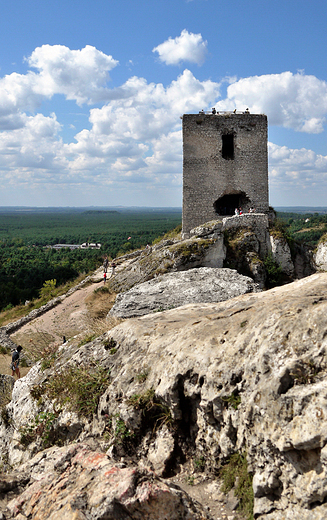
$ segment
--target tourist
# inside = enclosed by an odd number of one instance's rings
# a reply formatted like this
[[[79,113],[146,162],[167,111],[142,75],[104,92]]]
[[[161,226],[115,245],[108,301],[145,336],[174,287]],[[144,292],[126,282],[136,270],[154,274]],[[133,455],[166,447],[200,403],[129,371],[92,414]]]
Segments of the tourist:
[[[20,353],[22,350],[22,346],[19,345],[13,353],[12,356],[11,368],[12,370],[12,376],[13,378],[16,373],[18,379],[21,377],[19,367],[20,357]]]
[[[107,273],[108,264],[109,264],[108,258],[106,255],[103,263],[104,272]]]
[[[105,270],[103,277],[104,281],[104,285],[106,282],[107,274]]]
[[[113,277],[115,273],[116,264],[113,260],[111,263],[111,273],[110,277]]]

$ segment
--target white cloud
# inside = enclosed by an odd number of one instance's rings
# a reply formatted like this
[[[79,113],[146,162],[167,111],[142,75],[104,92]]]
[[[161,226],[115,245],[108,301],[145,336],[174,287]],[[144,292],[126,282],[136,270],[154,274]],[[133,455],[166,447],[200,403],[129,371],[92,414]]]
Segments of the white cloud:
[[[90,109],[90,120],[93,127],[89,130],[85,129],[75,136],[76,143],[66,144],[66,155],[71,158],[69,168],[75,170],[87,167],[90,171],[102,171],[106,177],[118,182],[122,174],[126,174],[125,181],[135,182],[138,177],[143,180],[146,176],[148,183],[160,183],[158,175],[176,176],[181,176],[182,168],[181,137],[181,125],[180,116],[186,112],[198,111],[200,107],[210,105],[219,97],[219,84],[209,81],[201,82],[194,77],[190,71],[185,70],[178,78],[165,88],[162,84],[147,83],[143,78],[131,77],[121,88],[122,94],[120,99],[113,100],[101,108]]]
[[[280,74],[267,75],[250,77],[238,80],[228,86],[226,99],[218,103],[217,108],[221,110],[226,109],[234,109],[243,110],[249,106],[251,112],[258,113],[267,113],[269,124],[282,126],[299,131],[311,133],[319,133],[323,131],[323,126],[326,120],[327,106],[327,83],[311,75],[295,74],[284,72]]]
[[[50,98],[56,94],[64,94],[68,100],[75,100],[78,104],[87,103],[92,103],[108,98],[110,92],[105,85],[109,78],[108,71],[117,65],[117,61],[92,47],[88,46],[80,50],[73,50],[61,45],[44,45],[35,49],[31,56],[26,60],[30,66],[39,69],[39,73],[30,71],[25,75],[13,73],[0,79],[0,130],[12,130],[24,127],[26,121],[24,111],[33,112],[42,102],[43,98]]]
[[[181,62],[186,61],[202,65],[205,60],[207,52],[207,41],[203,41],[202,35],[200,34],[189,33],[185,28],[179,36],[174,39],[170,37],[164,42],[153,49],[153,52],[158,52],[160,60],[168,65],[179,65]]]
[[[317,154],[313,151],[304,148],[300,149],[291,149],[284,146],[278,146],[272,143],[268,143],[270,189],[272,201],[279,200],[278,205],[299,205],[314,206],[323,205],[324,195],[327,190],[327,156]]]
[[[181,115],[216,106],[219,110],[235,108],[242,110],[249,106],[251,112],[267,112],[269,123],[310,133],[322,131],[327,111],[327,84],[314,76],[286,73],[228,80],[227,98],[221,101],[220,84],[210,80],[200,81],[187,69],[168,85],[148,83],[146,79],[134,76],[120,86],[111,90],[107,87],[108,73],[119,62],[90,46],[78,51],[72,51],[66,47],[45,45],[36,49],[28,60],[29,65],[38,68],[37,72],[28,71],[25,75],[13,73],[0,79],[0,169],[3,182],[0,193],[5,194],[6,186],[34,189],[39,186],[50,191],[53,184],[63,191],[77,185],[81,192],[103,186],[123,194],[127,186],[134,186],[144,204],[147,191],[171,195],[174,187],[180,194],[182,165]],[[282,190],[290,197],[314,192],[318,199],[327,188],[327,157],[306,149],[291,149],[269,143],[269,169],[272,194]],[[48,99],[59,93],[79,104],[97,102],[100,107],[89,110],[89,126],[76,134],[73,142],[64,143],[60,137],[62,128],[54,113],[48,116],[35,112],[44,99]],[[0,204],[8,204],[7,198],[1,198]],[[67,128],[75,127],[67,121]]]
[[[4,171],[23,172],[26,177],[30,171],[34,178],[44,175],[38,170],[45,170],[47,176],[51,177],[53,173],[67,167],[67,161],[62,152],[62,142],[57,138],[61,127],[53,113],[50,117],[46,117],[41,114],[34,116],[26,116],[24,128],[19,128],[12,131],[4,131],[1,133],[0,148],[0,168]],[[16,179],[15,175],[11,175],[10,182],[16,183]]]
[[[30,66],[39,70],[38,80],[35,89],[39,94],[49,97],[57,93],[65,95],[67,99],[74,100],[79,104],[95,102],[103,97],[106,83],[109,78],[108,72],[118,64],[118,61],[89,45],[80,50],[72,50],[62,45],[44,45],[35,49],[27,61]]]

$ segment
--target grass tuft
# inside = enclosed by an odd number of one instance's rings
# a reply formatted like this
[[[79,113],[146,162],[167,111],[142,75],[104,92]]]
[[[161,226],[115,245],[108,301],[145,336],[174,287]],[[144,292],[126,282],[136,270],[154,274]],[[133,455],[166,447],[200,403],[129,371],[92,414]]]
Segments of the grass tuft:
[[[239,500],[239,510],[244,516],[245,514],[247,520],[253,520],[253,509],[254,499],[252,483],[253,477],[248,471],[246,454],[235,453],[230,458],[226,465],[224,465],[220,471],[220,476],[223,482],[222,489],[221,489],[223,493],[227,493],[234,488],[234,494]]]
[[[55,373],[49,381],[40,385],[35,385],[30,391],[33,398],[37,400],[41,397],[46,397],[51,400],[55,400],[59,406],[65,407],[81,416],[89,418],[95,413],[100,397],[104,392],[110,383],[110,370],[102,367],[95,360],[91,360],[85,365],[64,367],[64,370]]]

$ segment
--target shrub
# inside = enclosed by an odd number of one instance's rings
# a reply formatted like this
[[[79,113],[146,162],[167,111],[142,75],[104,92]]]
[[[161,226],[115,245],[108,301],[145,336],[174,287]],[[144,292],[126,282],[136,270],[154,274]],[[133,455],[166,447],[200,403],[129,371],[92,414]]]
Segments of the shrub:
[[[149,389],[141,394],[135,394],[127,399],[127,403],[132,406],[136,409],[142,410],[142,414],[146,422],[154,431],[159,429],[161,426],[165,425],[171,428],[173,423],[173,419],[170,410],[168,406],[160,402],[158,398],[156,397],[153,389]]]
[[[267,287],[270,288],[277,286],[281,284],[283,275],[281,266],[274,260],[272,255],[273,254],[269,253],[264,261],[265,269],[266,267],[267,277]]]
[[[248,472],[246,454],[235,453],[230,458],[226,465],[224,465],[220,471],[220,476],[223,482],[222,489],[221,489],[223,493],[228,493],[233,487],[235,495],[239,500],[239,510],[246,516],[247,520],[253,520],[253,506],[254,500],[252,482],[253,479],[252,475]]]
[[[43,449],[53,445],[54,435],[53,437],[54,427],[54,423],[58,416],[58,412],[42,412],[34,417],[30,423],[20,429],[21,438],[20,439],[21,444],[26,447],[32,442],[38,438],[42,438],[42,443]]]
[[[56,279],[52,279],[44,282],[43,286],[40,290],[40,297],[43,298],[48,298],[53,296],[55,288],[56,288]]]

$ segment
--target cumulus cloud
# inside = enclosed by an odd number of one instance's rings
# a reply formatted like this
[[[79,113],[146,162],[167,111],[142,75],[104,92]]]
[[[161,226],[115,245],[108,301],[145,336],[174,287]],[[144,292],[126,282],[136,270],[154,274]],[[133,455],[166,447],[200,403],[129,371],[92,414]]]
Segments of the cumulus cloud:
[[[179,65],[181,62],[186,61],[200,65],[202,65],[205,60],[207,52],[207,41],[204,41],[201,34],[189,33],[185,28],[179,36],[174,39],[170,37],[164,42],[153,49],[153,52],[158,52],[160,61],[161,61],[168,65]]]
[[[195,78],[190,71],[186,70],[165,88],[162,84],[147,83],[145,79],[136,77],[130,78],[120,89],[130,92],[128,96],[123,94],[120,99],[116,99],[100,108],[91,109],[89,119],[92,126],[90,130],[85,129],[75,136],[76,142],[66,146],[66,152],[69,157],[79,157],[78,161],[72,160],[70,164],[71,169],[81,164],[80,157],[86,156],[103,159],[103,167],[112,172],[133,172],[133,180],[137,174],[141,176],[147,175],[150,177],[159,174],[181,174],[182,170],[181,137],[181,125],[180,116],[186,112],[198,111],[198,106],[206,106],[214,102],[219,96],[219,84],[209,81],[201,82]]]
[[[37,170],[44,169],[48,171],[48,175],[52,175],[54,171],[67,166],[67,162],[62,153],[62,143],[58,138],[58,134],[60,130],[60,126],[54,113],[49,118],[41,114],[35,116],[25,116],[25,121],[24,128],[17,128],[12,131],[4,131],[1,133],[0,148],[0,167],[6,170],[14,170],[19,168],[26,173],[29,169]],[[13,176],[12,182],[16,182]]]
[[[308,133],[316,133],[322,131],[327,111],[327,84],[315,77],[287,72],[274,75],[257,76],[243,79],[229,78],[226,98],[221,100],[221,84],[210,80],[200,81],[187,68],[167,85],[147,82],[145,78],[134,76],[118,87],[109,90],[107,85],[109,72],[117,65],[118,61],[90,46],[78,51],[72,51],[66,47],[45,45],[36,49],[26,62],[36,70],[21,74],[13,74],[0,78],[0,165],[4,194],[7,185],[18,186],[63,186],[79,186],[81,190],[92,190],[99,185],[123,192],[127,186],[142,186],[142,203],[146,203],[146,190],[166,194],[181,189],[182,157],[181,115],[216,106],[217,110],[250,108],[251,112],[267,113],[269,123]],[[272,193],[281,189],[290,195],[300,191],[305,194],[315,189],[318,197],[323,189],[327,189],[327,157],[306,149],[297,150],[269,143],[269,168]],[[48,116],[35,112],[44,99],[50,99],[58,93],[79,104],[97,103],[98,107],[89,109],[89,124],[76,134],[73,142],[63,142],[60,136],[62,128],[55,114]],[[177,38],[171,41],[173,49],[171,59],[184,59],[187,53]],[[8,203],[6,199],[0,199],[0,204]]]
[[[272,200],[279,200],[279,205],[302,205],[311,206],[323,205],[323,200],[321,195],[327,191],[327,157],[305,148],[298,149],[294,149],[283,146],[279,146],[273,143],[268,143],[269,168],[270,190]]]
[[[73,50],[61,45],[44,45],[35,49],[31,55],[26,61],[32,67],[38,69],[38,73],[30,71],[26,75],[13,73],[0,79],[0,131],[5,130],[23,128],[26,122],[25,111],[33,112],[41,105],[43,98],[51,98],[56,94],[61,94],[70,100],[75,100],[77,104],[88,103],[94,103],[108,98],[110,90],[105,86],[109,78],[108,72],[118,64],[117,60],[99,51],[95,47],[87,46],[80,50]]]
[[[311,75],[306,75],[299,73],[284,72],[279,74],[256,76],[241,79],[230,84],[227,89],[227,98],[219,102],[217,106],[219,110],[228,109],[244,110],[248,106],[253,113],[266,113],[270,124],[283,126],[298,131],[310,133],[319,133],[323,131],[323,126],[326,120],[327,106],[327,83]]]
[[[104,93],[106,83],[109,78],[108,72],[118,64],[118,61],[89,45],[80,50],[71,50],[67,47],[62,45],[44,45],[35,49],[27,61],[30,66],[39,70],[38,80],[35,86],[36,92],[44,96],[50,97],[56,93],[63,94],[70,100],[75,100],[78,104],[89,103],[93,103],[100,99]]]

